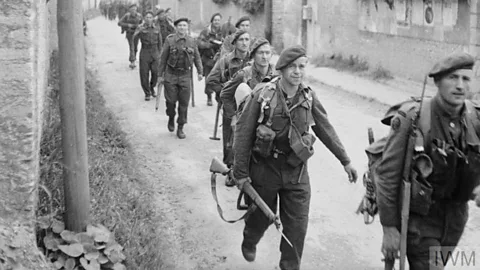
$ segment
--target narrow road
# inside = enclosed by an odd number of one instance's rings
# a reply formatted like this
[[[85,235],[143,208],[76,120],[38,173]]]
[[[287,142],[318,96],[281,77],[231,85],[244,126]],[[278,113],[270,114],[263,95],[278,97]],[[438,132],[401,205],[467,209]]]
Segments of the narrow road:
[[[194,81],[196,107],[189,107],[188,123],[185,127],[187,139],[181,140],[167,130],[167,121],[163,96],[160,111],[154,112],[155,101],[146,102],[140,86],[138,68],[132,71],[128,67],[128,48],[126,40],[115,23],[99,17],[88,22],[88,35],[87,46],[90,53],[89,64],[97,70],[101,80],[101,91],[109,108],[116,114],[133,147],[143,175],[156,184],[158,213],[163,219],[161,225],[164,250],[163,263],[157,269],[255,269],[259,270],[278,269],[280,234],[271,226],[257,248],[257,260],[251,264],[244,260],[240,251],[243,223],[227,224],[220,219],[210,192],[210,180],[209,165],[214,156],[221,157],[222,142],[209,140],[212,134],[216,107],[206,107],[206,97],[203,93],[204,82]],[[368,226],[363,223],[363,217],[354,213],[364,191],[360,177],[358,184],[349,184],[342,166],[321,143],[315,145],[316,154],[309,162],[312,190],[310,219],[301,269],[339,269],[344,270],[383,269],[380,250],[382,230],[377,220]],[[364,149],[367,144],[367,127],[373,127],[377,138],[388,132],[379,120],[386,108],[368,100],[312,82],[311,86],[318,94],[360,174],[366,169],[366,158]],[[223,178],[219,177],[218,184],[219,196],[227,218],[233,219],[244,213],[236,210],[235,205],[238,192],[237,188],[228,188],[223,185]],[[469,239],[480,239],[478,209],[472,209],[475,228],[470,221],[467,234]]]

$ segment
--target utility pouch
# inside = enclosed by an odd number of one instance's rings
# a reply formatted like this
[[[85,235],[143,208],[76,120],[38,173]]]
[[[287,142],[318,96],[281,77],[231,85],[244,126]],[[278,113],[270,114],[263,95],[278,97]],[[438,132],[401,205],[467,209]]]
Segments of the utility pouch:
[[[417,173],[413,173],[411,181],[411,192],[410,211],[423,216],[427,215],[429,211],[432,204],[432,198],[433,188],[430,183],[420,177]]]
[[[313,145],[316,139],[312,134],[308,133],[301,135],[297,128],[291,123],[289,133],[290,146],[293,150],[291,154],[287,157],[287,162],[290,166],[295,167],[305,162],[314,154],[314,150]]]
[[[276,134],[271,128],[266,125],[262,124],[261,124],[257,127],[256,134],[256,138],[252,151],[265,158],[271,155],[274,147],[274,141]]]

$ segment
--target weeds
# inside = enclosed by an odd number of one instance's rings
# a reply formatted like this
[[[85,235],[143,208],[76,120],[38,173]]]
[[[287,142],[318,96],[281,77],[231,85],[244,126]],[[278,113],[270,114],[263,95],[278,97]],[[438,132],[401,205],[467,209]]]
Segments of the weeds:
[[[322,54],[314,57],[310,62],[316,67],[327,67],[343,71],[348,71],[354,73],[358,73],[366,75],[376,80],[389,79],[393,79],[391,72],[384,68],[380,65],[378,65],[373,69],[371,69],[369,64],[366,60],[361,58],[358,56],[349,55],[351,56],[345,56],[341,54],[336,54],[328,55]]]
[[[124,253],[127,258],[125,263],[128,269],[157,269],[162,266],[157,228],[160,221],[156,218],[155,209],[153,205],[153,190],[148,183],[142,181],[136,170],[131,147],[113,114],[105,108],[105,102],[98,89],[99,85],[96,74],[90,70],[86,71],[86,81],[87,132],[88,140],[89,174],[91,201],[91,223],[104,225],[115,234],[115,240],[124,247]],[[61,135],[59,109],[58,54],[52,53],[49,81],[50,93],[44,106],[48,109],[45,118],[41,143],[41,176],[40,183],[45,189],[40,189],[37,215],[43,215],[54,212],[61,221],[64,210],[63,194]]]

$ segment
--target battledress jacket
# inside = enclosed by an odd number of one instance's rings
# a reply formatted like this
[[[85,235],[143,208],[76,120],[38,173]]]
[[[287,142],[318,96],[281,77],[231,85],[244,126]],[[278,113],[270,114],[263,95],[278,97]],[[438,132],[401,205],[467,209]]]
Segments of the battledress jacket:
[[[381,225],[389,227],[399,227],[401,222],[400,213],[400,201],[399,197],[402,180],[403,164],[405,157],[405,150],[409,128],[412,124],[411,119],[417,108],[418,104],[407,103],[401,107],[391,121],[391,129],[386,141],[383,152],[382,160],[375,171],[377,180],[376,183],[376,189]],[[425,138],[426,145],[425,149],[428,149],[428,145],[431,141],[430,137],[438,137],[444,139],[442,134],[449,133],[441,129],[442,126],[448,126],[450,122],[449,118],[444,110],[435,102],[435,97],[432,100],[432,114],[431,129],[430,135]],[[464,109],[459,121],[465,123],[466,110]],[[480,126],[474,126],[476,133],[480,135]],[[476,109],[476,116],[479,117],[480,113],[478,105],[475,105]],[[463,126],[462,129],[466,130],[468,126]],[[437,134],[431,134],[438,130]]]
[[[260,91],[256,91],[248,98],[244,109],[236,125],[235,131],[234,150],[234,178],[239,179],[244,178],[249,176],[249,165],[253,147],[256,136],[256,130],[258,126],[258,121],[261,111],[261,105],[259,101]],[[326,111],[314,92],[308,86],[300,85],[297,93],[293,100],[298,100],[306,92],[311,91],[312,103],[311,101],[312,129],[321,142],[327,147],[344,166],[349,164],[350,160],[335,130],[329,121]],[[275,146],[285,152],[292,152],[288,142],[288,130],[290,125],[288,118],[284,118],[285,112],[285,108],[278,102],[272,117],[273,122],[272,128],[276,133]],[[295,108],[291,113],[294,124],[302,131],[307,132],[308,128],[307,124],[310,120],[305,119],[305,111],[308,103],[306,102]],[[278,81],[276,83],[277,93],[284,94]]]

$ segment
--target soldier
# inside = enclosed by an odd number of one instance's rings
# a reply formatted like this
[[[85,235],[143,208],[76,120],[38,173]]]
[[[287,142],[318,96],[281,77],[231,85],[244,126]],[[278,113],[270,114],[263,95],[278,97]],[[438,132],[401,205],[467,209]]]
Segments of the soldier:
[[[181,18],[176,20],[174,24],[177,30],[177,34],[172,34],[166,38],[162,51],[160,59],[159,80],[164,82],[166,105],[166,113],[169,117],[168,126],[168,131],[173,132],[175,128],[174,120],[176,103],[178,102],[177,137],[183,140],[186,136],[183,130],[184,124],[187,123],[187,114],[191,91],[191,70],[194,63],[198,72],[198,80],[202,80],[203,69],[198,48],[193,38],[187,35],[188,27],[188,18]]]
[[[250,33],[240,30],[235,33],[232,43],[235,47],[233,51],[222,57],[218,60],[206,80],[206,87],[211,91],[216,93],[216,98],[217,102],[221,102],[219,95],[225,83],[238,71],[248,65],[249,55]],[[223,162],[230,167],[233,165],[233,157],[231,149],[230,138],[232,134],[231,121],[231,116],[233,113],[230,109],[224,106],[223,109],[222,125],[223,137]],[[231,182],[231,179],[227,179],[227,182]]]
[[[232,41],[235,37],[235,33],[226,37],[220,51],[220,57],[225,55],[231,52],[235,49],[235,45],[234,47]],[[249,32],[250,28],[251,20],[250,22],[250,17],[246,16],[242,16],[236,23],[235,26],[238,32],[239,30]]]
[[[144,92],[146,101],[150,100],[150,97],[156,97],[154,88],[157,83],[158,75],[158,61],[163,44],[160,29],[155,26],[153,22],[153,11],[147,11],[145,17],[145,23],[138,27],[134,34],[133,39],[139,38],[142,44],[140,55],[140,69],[139,69],[141,85]]]
[[[171,34],[175,33],[175,27],[172,20],[172,13],[171,8],[167,8],[163,13],[161,9],[159,12],[158,17],[158,24],[160,27],[161,33],[163,38],[163,42],[165,45],[165,38]]]
[[[269,61],[270,61],[272,54],[270,43],[266,39],[260,38],[252,46],[250,53],[250,59],[253,59],[253,65],[247,66],[235,73],[233,77],[227,82],[221,91],[220,98],[224,108],[223,117],[228,119],[232,119],[231,123],[232,131],[234,130],[236,120],[235,113],[238,109],[236,105],[242,101],[240,100],[236,100],[236,91],[238,86],[242,83],[246,83],[251,90],[265,78],[265,77],[273,75],[273,68]],[[235,184],[234,180],[227,177],[225,181],[225,186],[234,186]],[[229,148],[233,144],[234,134],[232,133],[228,142]],[[233,162],[230,159],[229,162]]]
[[[204,72],[205,79],[209,74],[213,67],[215,63],[214,57],[219,50],[222,44],[221,23],[222,16],[219,12],[212,15],[210,22],[212,23],[208,27],[201,32],[198,38],[198,46],[200,54],[202,58],[202,64]],[[207,105],[212,107],[212,101],[211,96],[213,91],[206,87],[206,79],[205,81],[205,93],[207,96]]]
[[[124,29],[126,33],[126,38],[128,42],[129,46],[129,54],[130,68],[135,68],[136,55],[138,48],[138,44],[139,38],[133,38],[135,31],[142,21],[142,17],[140,13],[137,12],[137,4],[133,4],[129,6],[129,11],[122,17],[118,23],[118,25]]]
[[[407,139],[412,126],[412,118],[420,109],[419,128],[423,133],[424,150],[433,169],[429,174],[412,182],[412,192],[407,240],[407,256],[411,270],[436,269],[444,269],[445,263],[440,259],[440,255],[430,257],[429,248],[440,248],[446,250],[457,245],[465,227],[468,217],[468,201],[475,198],[479,201],[480,191],[473,188],[479,185],[480,169],[480,107],[465,99],[470,89],[474,58],[466,53],[456,53],[448,56],[434,65],[428,76],[433,78],[438,90],[433,98],[424,98],[421,110],[418,102],[405,102],[391,120],[391,129],[384,148],[382,159],[377,168],[377,199],[381,224],[384,232],[382,250],[386,258],[392,259],[398,256],[400,237],[400,204],[398,196],[400,192]],[[421,187],[417,193],[415,186]],[[446,252],[443,259],[448,260]]]
[[[237,123],[234,144],[234,162],[233,173],[239,184],[239,188],[248,180],[268,206],[275,212],[277,207],[277,195],[280,201],[280,218],[283,224],[283,232],[293,245],[292,249],[283,238],[280,245],[281,257],[279,265],[281,270],[300,269],[300,264],[308,222],[309,207],[311,194],[306,160],[313,154],[312,146],[315,138],[309,131],[310,125],[317,136],[336,157],[344,167],[350,182],[356,182],[357,175],[343,146],[328,118],[325,110],[316,95],[303,81],[308,60],[305,49],[300,46],[294,46],[283,50],[275,67],[280,72],[280,76],[274,78],[261,89],[252,93]],[[265,215],[258,209],[246,218],[241,248],[244,258],[250,262],[255,260],[257,245],[270,223]]]

